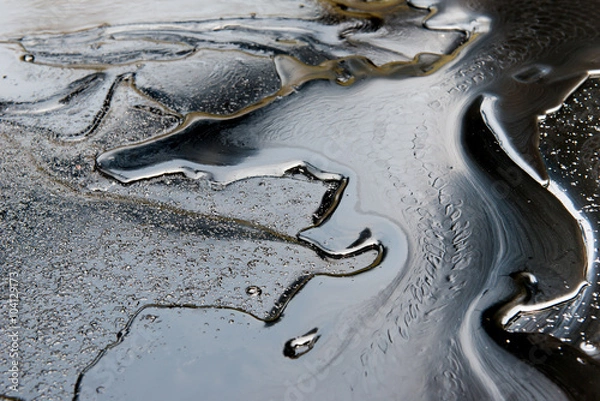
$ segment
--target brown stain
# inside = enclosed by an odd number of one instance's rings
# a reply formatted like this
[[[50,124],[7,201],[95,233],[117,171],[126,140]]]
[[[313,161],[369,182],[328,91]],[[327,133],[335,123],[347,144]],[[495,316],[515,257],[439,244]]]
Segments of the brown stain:
[[[371,18],[384,19],[386,15],[409,9],[409,7],[406,3],[406,1],[396,0],[374,0],[370,1],[364,0],[321,0],[325,7],[337,14],[345,17],[356,18]]]

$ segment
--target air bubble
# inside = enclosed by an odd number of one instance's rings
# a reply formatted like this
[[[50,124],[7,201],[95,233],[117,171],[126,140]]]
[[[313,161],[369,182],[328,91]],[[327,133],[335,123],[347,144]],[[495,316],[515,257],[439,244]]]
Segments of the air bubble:
[[[283,354],[287,357],[292,359],[296,359],[310,351],[314,346],[320,337],[317,333],[318,329],[314,328],[305,334],[301,336],[296,337],[287,341],[284,346]]]
[[[593,344],[589,342],[583,342],[580,344],[580,348],[585,352],[589,354],[591,353],[595,353],[597,351],[597,347]]]
[[[253,285],[246,288],[246,294],[252,296],[260,296],[262,293],[262,291],[260,287],[256,286]]]
[[[348,85],[352,84],[355,80],[355,77],[351,74],[345,71],[340,73],[339,73],[335,80],[337,84],[342,85]]]

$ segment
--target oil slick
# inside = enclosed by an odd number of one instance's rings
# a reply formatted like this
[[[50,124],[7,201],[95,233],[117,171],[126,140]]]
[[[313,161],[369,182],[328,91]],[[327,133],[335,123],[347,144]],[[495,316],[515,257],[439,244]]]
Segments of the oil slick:
[[[72,383],[75,399],[194,399],[200,386],[207,399],[553,399],[594,399],[598,398],[597,309],[597,175],[592,174],[598,156],[576,140],[594,145],[595,132],[573,140],[580,126],[552,135],[552,130],[572,117],[560,114],[578,105],[585,88],[589,105],[594,85],[589,72],[599,69],[600,36],[596,30],[600,3],[480,1],[378,1],[328,0],[314,5],[316,18],[252,17],[106,26],[64,34],[32,35],[8,42],[2,53],[29,72],[38,69],[55,91],[28,95],[8,90],[0,106],[3,136],[25,150],[45,175],[87,201],[115,204],[128,216],[170,216],[167,231],[177,233],[189,215],[203,222],[186,232],[201,239],[181,252],[186,255],[218,238],[221,245],[199,263],[220,271],[216,278],[205,272],[208,281],[227,289],[221,297],[202,296],[181,302],[142,301],[118,327],[116,340],[105,333],[102,350],[86,360]],[[292,209],[283,220],[268,210],[268,198],[278,200],[288,182],[295,198],[307,193],[319,200]],[[249,275],[241,280],[225,268],[228,254],[248,266]],[[225,226],[233,234],[217,234],[205,209],[212,204],[217,212],[214,227]],[[275,192],[245,190],[257,182]],[[35,393],[32,385],[26,398],[63,395]],[[145,248],[129,240],[130,252]],[[247,243],[267,249],[262,256]]]

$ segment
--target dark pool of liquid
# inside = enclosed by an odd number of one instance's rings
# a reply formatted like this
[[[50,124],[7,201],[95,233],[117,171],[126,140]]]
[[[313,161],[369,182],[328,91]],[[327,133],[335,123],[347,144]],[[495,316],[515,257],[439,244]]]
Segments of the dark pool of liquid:
[[[17,303],[2,303],[0,364],[5,372],[0,393],[8,399],[388,400],[392,399],[493,400],[595,400],[600,398],[600,344],[597,249],[600,148],[599,131],[600,1],[393,1],[325,0],[308,4],[256,5],[258,13],[214,6],[195,13],[116,17],[113,24],[97,25],[98,11],[81,20],[80,29],[5,33],[0,46],[1,266],[7,284],[0,290],[5,300],[18,291]]]

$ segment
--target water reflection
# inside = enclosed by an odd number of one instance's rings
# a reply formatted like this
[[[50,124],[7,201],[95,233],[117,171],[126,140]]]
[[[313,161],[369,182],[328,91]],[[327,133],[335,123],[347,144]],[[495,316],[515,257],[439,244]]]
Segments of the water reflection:
[[[74,387],[76,399],[194,397],[200,384],[207,399],[250,398],[295,399],[594,399],[598,397],[595,316],[597,289],[594,153],[571,137],[580,127],[553,136],[547,132],[581,114],[551,116],[580,85],[590,103],[589,71],[598,70],[597,4],[576,5],[542,1],[516,5],[509,2],[355,1],[323,1],[317,5],[273,6],[272,16],[230,14],[218,8],[182,22],[138,23],[137,16],[124,25],[109,25],[68,33],[32,34],[6,44],[3,51],[12,80],[26,82],[30,73],[51,84],[36,93],[8,86],[0,110],[6,141],[27,153],[47,180],[70,189],[76,202],[119,205],[120,213],[110,211],[108,223],[92,219],[90,231],[123,232],[114,242],[139,282],[126,281],[143,300],[122,307],[126,317],[99,336],[92,351],[79,358],[62,390],[50,388],[40,365],[57,357],[46,349],[27,366],[41,378],[26,385],[27,398],[60,396]],[[72,321],[80,325],[91,315],[113,316],[106,298],[98,308],[89,297],[106,297],[104,290],[82,290],[88,311]],[[154,274],[166,271],[163,282],[183,280],[162,299]],[[59,250],[56,259],[65,262],[83,250]],[[148,228],[144,242],[135,240],[139,226]],[[287,213],[273,213],[271,206],[282,202]],[[89,259],[103,262],[107,254],[96,251]],[[50,260],[40,270],[52,270],[61,264]],[[14,234],[27,244],[39,237]],[[595,133],[590,129],[583,139],[592,144]],[[93,238],[83,232],[83,246]],[[109,294],[119,303],[120,290]],[[40,300],[53,292],[40,290]],[[101,270],[112,277],[115,268]],[[57,343],[70,338],[67,330]]]

